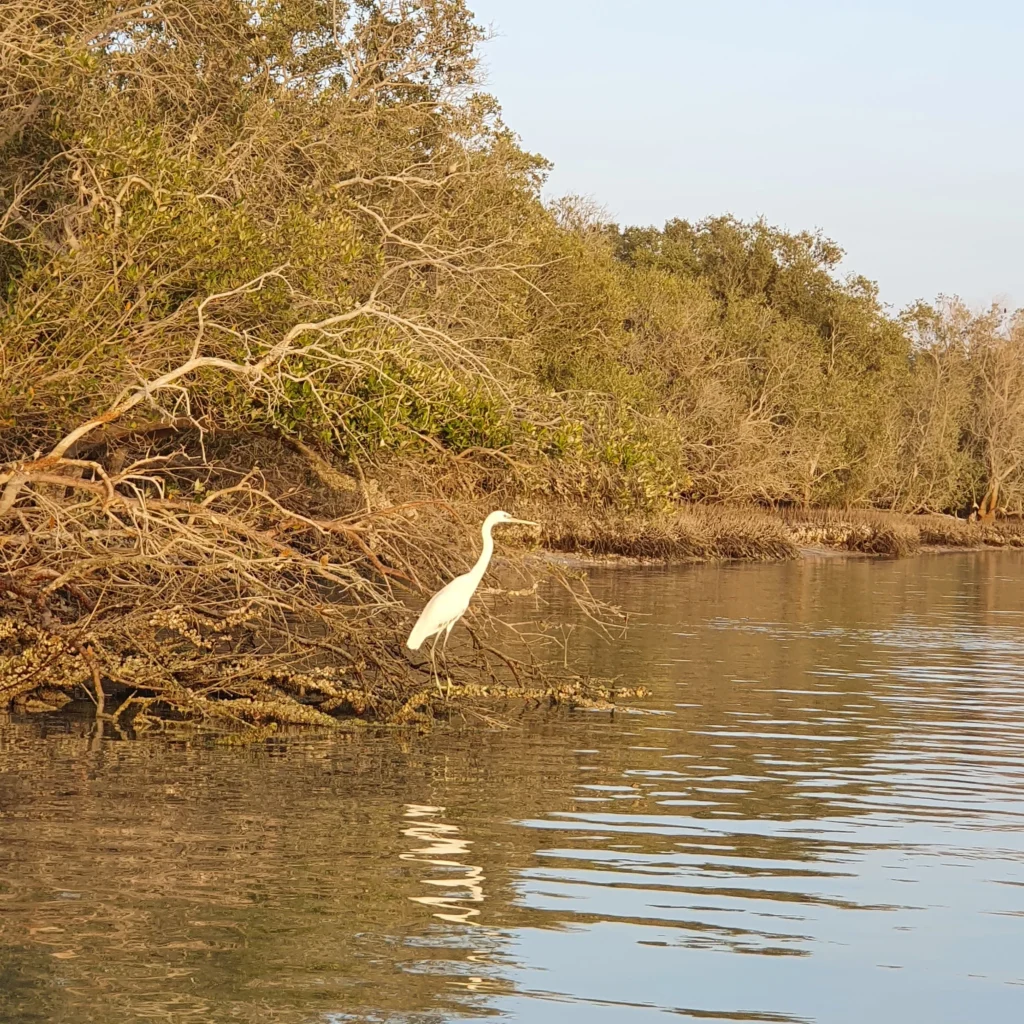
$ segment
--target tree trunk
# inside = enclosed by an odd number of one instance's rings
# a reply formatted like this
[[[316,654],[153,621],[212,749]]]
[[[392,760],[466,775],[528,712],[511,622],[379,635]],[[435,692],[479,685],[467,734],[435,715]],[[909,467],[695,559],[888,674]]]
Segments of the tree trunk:
[[[999,483],[997,479],[991,483],[979,507],[978,516],[981,521],[994,521],[999,491]]]

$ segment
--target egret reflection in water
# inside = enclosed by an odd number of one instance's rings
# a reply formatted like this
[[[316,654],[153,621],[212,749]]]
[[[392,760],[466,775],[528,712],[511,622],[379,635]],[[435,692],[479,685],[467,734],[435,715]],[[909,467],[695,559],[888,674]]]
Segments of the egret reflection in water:
[[[423,884],[446,890],[442,895],[416,895],[409,898],[414,902],[437,908],[433,916],[441,920],[462,924],[475,924],[474,919],[480,916],[479,904],[485,900],[483,888],[484,876],[482,866],[466,865],[456,858],[468,857],[473,841],[460,837],[458,826],[437,819],[444,814],[445,807],[409,804],[405,809],[405,818],[416,822],[402,830],[403,835],[429,844],[400,854],[401,859],[430,865],[445,870],[443,877],[421,879]]]

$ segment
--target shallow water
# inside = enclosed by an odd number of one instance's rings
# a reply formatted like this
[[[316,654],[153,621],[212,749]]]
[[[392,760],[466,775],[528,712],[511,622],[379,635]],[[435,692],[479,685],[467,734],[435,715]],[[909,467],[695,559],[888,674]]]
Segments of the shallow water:
[[[429,1022],[491,1018],[535,1022],[648,1022],[667,1014],[704,1021],[1015,1022],[1024,1019],[1024,556],[983,552],[886,562],[840,560],[594,573],[594,591],[641,615],[624,643],[610,648],[573,630],[569,655],[654,692],[641,713],[511,713],[504,731],[454,727],[424,737],[389,734],[338,740],[286,739],[253,749],[91,739],[84,722],[0,722],[0,1021]],[[546,618],[570,622],[569,608],[543,608]]]

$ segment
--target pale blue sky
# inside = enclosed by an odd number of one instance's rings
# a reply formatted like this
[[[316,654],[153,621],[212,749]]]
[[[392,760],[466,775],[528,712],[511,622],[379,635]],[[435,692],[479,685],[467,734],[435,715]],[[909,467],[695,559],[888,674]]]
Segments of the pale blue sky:
[[[896,306],[945,292],[979,305],[992,300],[1024,305],[1024,4],[1018,0],[898,0],[840,3],[823,0],[644,0],[628,4],[588,0],[468,0],[480,21],[498,34],[486,47],[488,85],[526,146],[555,162],[548,192],[588,194],[621,223],[658,224],[673,216],[695,219],[728,211],[746,220],[760,216],[789,229],[821,228],[848,251],[844,268],[878,280],[884,300]]]

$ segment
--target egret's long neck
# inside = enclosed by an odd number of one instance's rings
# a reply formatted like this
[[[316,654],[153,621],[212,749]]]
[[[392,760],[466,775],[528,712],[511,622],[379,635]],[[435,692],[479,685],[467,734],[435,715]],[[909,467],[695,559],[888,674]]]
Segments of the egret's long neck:
[[[481,554],[469,574],[477,585],[485,573],[493,553],[494,546],[491,531],[493,523],[485,522],[482,528],[482,537],[483,541]]]

